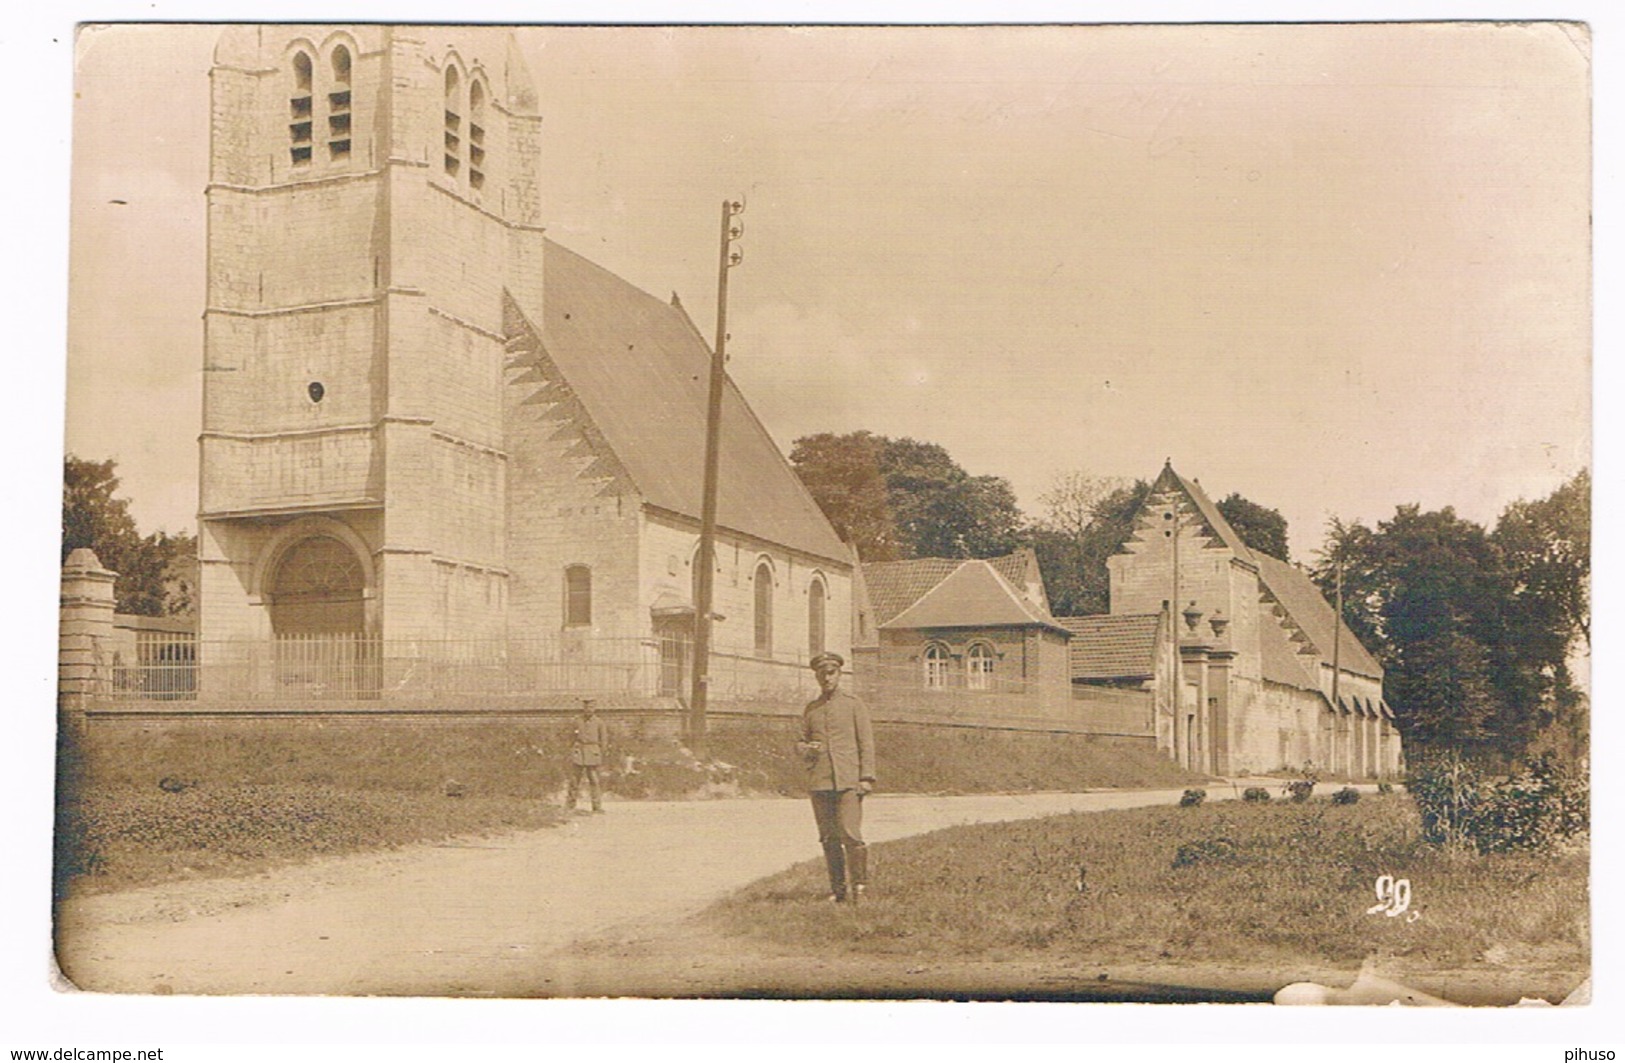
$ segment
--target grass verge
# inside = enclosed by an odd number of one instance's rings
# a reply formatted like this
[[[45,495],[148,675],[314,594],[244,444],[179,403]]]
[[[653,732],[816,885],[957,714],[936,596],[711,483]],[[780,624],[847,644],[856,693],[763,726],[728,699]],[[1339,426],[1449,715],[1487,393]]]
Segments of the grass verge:
[[[1016,823],[955,828],[871,847],[873,892],[861,908],[834,908],[823,900],[822,864],[812,861],[753,885],[712,908],[707,916],[721,930],[798,951],[830,955],[910,956],[929,960],[1087,958],[1105,963],[1354,964],[1374,955],[1398,961],[1400,969],[1508,965],[1526,968],[1584,970],[1589,964],[1587,857],[1580,850],[1557,856],[1450,854],[1422,845],[1415,807],[1401,794],[1339,806],[1321,798],[1304,804],[1227,804],[1066,815]],[[1379,875],[1409,880],[1412,900],[1406,915],[1368,914]]]
[[[159,788],[108,787],[91,789],[71,808],[72,830],[58,830],[58,893],[91,894],[184,879],[250,874],[315,857],[391,848],[463,835],[484,835],[554,826],[565,818],[557,807],[512,797],[458,797],[418,792],[348,790],[310,784],[200,785],[172,793]]]

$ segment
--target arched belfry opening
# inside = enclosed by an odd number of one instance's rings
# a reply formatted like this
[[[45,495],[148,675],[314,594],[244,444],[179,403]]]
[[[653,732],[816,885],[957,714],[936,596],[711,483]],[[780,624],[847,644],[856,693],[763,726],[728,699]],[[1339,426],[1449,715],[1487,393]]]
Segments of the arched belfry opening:
[[[365,604],[366,577],[362,562],[351,547],[333,536],[317,534],[301,540],[287,549],[278,561],[270,581],[269,606],[273,633],[279,637],[306,635],[361,635],[366,631]]]

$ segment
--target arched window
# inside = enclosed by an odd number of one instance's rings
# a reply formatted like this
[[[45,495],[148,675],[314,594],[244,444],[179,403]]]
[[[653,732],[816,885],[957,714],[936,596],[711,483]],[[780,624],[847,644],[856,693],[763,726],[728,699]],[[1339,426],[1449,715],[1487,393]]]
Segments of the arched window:
[[[809,659],[825,651],[825,629],[826,591],[822,579],[814,579],[809,586],[808,621],[808,647]]]
[[[455,66],[448,65],[445,72],[444,133],[444,168],[446,173],[455,177],[460,172],[461,136],[460,77]]]
[[[773,571],[765,560],[757,565],[754,577],[754,633],[755,651],[758,656],[771,656],[773,629],[772,617],[773,603]]]
[[[992,688],[992,681],[995,659],[993,648],[985,642],[976,642],[969,647],[966,657],[967,688],[975,690],[987,690]]]
[[[328,94],[328,144],[331,161],[345,160],[350,156],[352,140],[352,103],[351,88],[352,64],[350,51],[341,44],[334,51],[331,57],[333,80],[333,91]]]
[[[583,565],[570,565],[565,570],[565,599],[564,622],[567,627],[591,626],[592,622],[592,584],[590,567]]]
[[[312,157],[313,131],[313,64],[310,55],[303,51],[295,52],[292,62],[293,84],[290,99],[290,147],[291,161],[295,166],[308,165]]]
[[[469,184],[474,189],[482,189],[485,179],[485,112],[486,92],[483,81],[476,79],[470,85],[469,128]]]
[[[946,689],[948,685],[948,673],[951,657],[947,647],[939,643],[930,643],[925,648],[923,658],[923,674],[924,686],[928,689]]]

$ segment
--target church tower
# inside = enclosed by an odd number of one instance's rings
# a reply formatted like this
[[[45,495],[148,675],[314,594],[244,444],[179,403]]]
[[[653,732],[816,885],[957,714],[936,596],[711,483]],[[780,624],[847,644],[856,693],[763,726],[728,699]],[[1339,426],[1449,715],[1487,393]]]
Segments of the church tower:
[[[542,292],[542,241],[538,173],[540,119],[532,83],[510,33],[493,27],[267,26],[228,27],[218,43],[213,67],[200,484],[201,639],[209,641],[345,634],[396,639],[500,638],[506,624],[506,464],[503,433],[504,291]]]

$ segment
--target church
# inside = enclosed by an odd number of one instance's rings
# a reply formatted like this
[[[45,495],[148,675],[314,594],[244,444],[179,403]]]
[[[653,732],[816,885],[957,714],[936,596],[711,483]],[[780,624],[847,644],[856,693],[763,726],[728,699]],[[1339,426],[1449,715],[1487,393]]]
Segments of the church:
[[[273,680],[284,692],[408,695],[433,659],[536,665],[497,684],[671,697],[684,693],[693,628],[710,348],[679,302],[646,293],[546,236],[547,181],[541,107],[521,53],[508,30],[490,27],[263,25],[224,28],[213,63],[200,489],[200,683],[264,684],[264,667],[247,663],[245,647],[280,645]],[[733,693],[804,689],[804,661],[822,650],[850,653],[852,558],[731,380],[722,407],[713,646]],[[300,645],[321,658],[290,669]],[[581,665],[563,677],[547,665]]]

